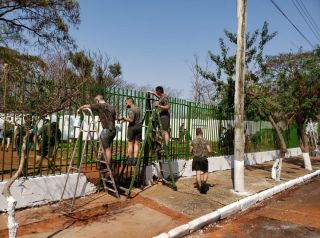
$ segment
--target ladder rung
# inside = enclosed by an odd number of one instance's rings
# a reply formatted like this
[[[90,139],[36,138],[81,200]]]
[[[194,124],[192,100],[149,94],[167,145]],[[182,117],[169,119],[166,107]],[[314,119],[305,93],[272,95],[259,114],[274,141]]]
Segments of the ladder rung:
[[[102,169],[104,170],[99,170],[100,173],[106,173],[111,174],[111,172],[107,169]]]
[[[102,163],[107,164],[107,162],[103,160],[95,160],[98,162]]]
[[[109,183],[113,183],[111,179],[103,178],[100,179],[102,180]]]
[[[113,189],[106,187],[105,189],[114,193],[116,193],[116,191],[117,190]]]
[[[119,186],[119,190],[120,189],[124,191],[127,192],[129,189],[121,186]]]
[[[71,166],[68,168],[70,169],[79,170],[77,171],[81,170],[77,167]]]
[[[79,130],[82,132],[96,132],[96,130]]]

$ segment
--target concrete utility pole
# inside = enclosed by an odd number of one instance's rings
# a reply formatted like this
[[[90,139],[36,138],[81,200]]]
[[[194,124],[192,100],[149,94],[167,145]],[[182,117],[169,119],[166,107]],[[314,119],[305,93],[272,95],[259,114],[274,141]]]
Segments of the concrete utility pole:
[[[236,66],[235,96],[234,102],[235,114],[234,155],[234,188],[235,192],[240,192],[240,193],[245,191],[244,184],[244,93],[245,71],[245,60],[246,38],[246,10],[247,0],[237,0],[237,43]]]

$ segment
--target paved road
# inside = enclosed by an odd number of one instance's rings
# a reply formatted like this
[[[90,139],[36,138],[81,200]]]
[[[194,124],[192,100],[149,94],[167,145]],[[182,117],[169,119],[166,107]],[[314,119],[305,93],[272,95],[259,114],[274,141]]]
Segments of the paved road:
[[[211,227],[206,228],[202,231],[195,233],[189,237],[200,237],[204,238],[219,237],[232,238],[239,237],[260,238],[275,237],[306,238],[320,237],[320,176],[319,176],[309,183],[275,197],[270,200],[266,201],[261,205],[249,211],[239,214],[231,219],[228,219]]]

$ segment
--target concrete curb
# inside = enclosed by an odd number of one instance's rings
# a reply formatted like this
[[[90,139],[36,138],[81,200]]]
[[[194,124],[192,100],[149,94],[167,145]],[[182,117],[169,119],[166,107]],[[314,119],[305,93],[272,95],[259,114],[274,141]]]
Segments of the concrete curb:
[[[244,198],[220,208],[215,211],[195,219],[186,224],[181,225],[173,229],[166,233],[161,233],[153,238],[178,238],[200,229],[205,226],[213,223],[221,219],[223,219],[236,213],[237,212],[242,211],[252,206],[257,202],[261,201],[289,188],[299,184],[305,182],[318,175],[320,175],[320,170],[316,171],[297,178],[275,186],[263,191]]]

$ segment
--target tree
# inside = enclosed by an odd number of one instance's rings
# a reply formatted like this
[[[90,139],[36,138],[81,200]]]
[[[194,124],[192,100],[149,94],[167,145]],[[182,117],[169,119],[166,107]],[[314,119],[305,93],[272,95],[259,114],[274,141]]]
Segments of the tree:
[[[79,3],[74,0],[2,0],[0,3],[0,44],[7,46],[13,45],[15,43],[29,45],[39,45],[45,47],[55,44],[57,46],[68,47],[74,45],[74,41],[70,35],[69,30],[71,26],[76,27],[80,22],[80,18]]]
[[[89,55],[94,63],[94,68],[93,77],[95,81],[99,86],[104,87],[111,89],[116,87],[121,88],[125,87],[127,84],[122,78],[122,67],[120,63],[116,61],[112,62],[111,57],[106,54],[99,51],[100,52],[94,52]]]
[[[37,125],[39,121],[47,116],[66,108],[70,107],[73,102],[73,98],[78,98],[80,92],[81,84],[71,90],[67,89],[62,82],[54,84],[53,81],[44,77],[45,72],[48,68],[46,64],[41,58],[33,56],[25,55],[11,49],[0,48],[0,71],[1,75],[0,92],[0,99],[2,103],[0,105],[0,111],[4,113],[4,117],[1,119],[7,120],[6,113],[9,112],[18,115],[27,115],[30,123],[32,117],[36,118],[35,125]],[[15,126],[18,126],[24,133],[22,146],[20,156],[20,162],[19,167],[13,177],[8,180],[4,186],[2,193],[7,199],[8,207],[8,219],[9,237],[16,237],[17,225],[14,215],[16,202],[10,191],[10,188],[14,181],[21,176],[26,158],[28,158],[28,152],[27,145],[31,134],[29,125],[25,119],[24,123],[19,123],[15,122]]]
[[[280,180],[281,174],[282,161],[285,157],[287,150],[287,146],[283,136],[281,128],[278,124],[284,124],[285,118],[280,104],[277,99],[277,93],[274,89],[273,84],[268,81],[265,81],[258,83],[247,86],[248,103],[246,104],[255,109],[255,114],[262,120],[268,120],[271,124],[277,136],[279,144],[279,157],[275,161],[272,171],[272,177],[276,180]]]
[[[277,100],[280,102],[282,110],[288,121],[296,123],[298,130],[298,134],[300,141],[300,147],[303,153],[305,162],[305,167],[310,170],[312,170],[309,155],[309,151],[308,138],[305,132],[305,123],[310,119],[315,121],[320,114],[320,52],[320,48],[318,48],[309,52],[299,52],[295,54],[291,53],[287,54],[282,54],[278,56],[269,57],[266,64],[266,67],[272,78],[274,79],[275,89],[278,95]]]
[[[246,38],[246,61],[245,108],[245,112],[246,118],[267,120],[270,122],[276,133],[279,141],[279,147],[280,151],[279,158],[280,164],[282,159],[287,151],[287,147],[280,128],[277,124],[283,120],[283,115],[277,113],[280,106],[276,99],[276,94],[271,84],[267,81],[263,81],[267,71],[266,64],[267,59],[264,56],[264,49],[267,43],[273,39],[276,36],[277,32],[269,33],[268,25],[265,21],[260,32],[257,28],[253,33],[247,33]],[[235,68],[236,64],[235,59],[235,55],[229,55],[229,49],[223,39],[219,38],[221,53],[220,55],[215,55],[209,51],[210,58],[214,63],[217,68],[216,73],[205,70],[196,64],[195,67],[203,77],[213,82],[216,87],[217,91],[214,97],[217,99],[218,106],[228,114],[233,112],[234,85]],[[236,44],[237,42],[237,35],[226,30],[224,31],[227,38],[231,43]],[[279,163],[277,160],[275,164]]]
[[[8,95],[0,94],[0,98],[5,100],[6,104],[0,104],[0,112],[23,113],[38,115],[49,114],[55,112],[58,108],[62,109],[68,106],[71,100],[74,102],[80,95],[80,90],[79,86],[84,83],[77,76],[68,66],[68,61],[66,61],[61,58],[59,64],[52,59],[50,61],[39,57],[22,54],[17,51],[11,49],[0,47],[0,69],[1,74],[5,74],[4,65],[7,65],[6,71],[7,79],[6,85],[1,83],[0,88],[0,92],[8,91]],[[48,101],[52,101],[53,102],[48,104]]]
[[[213,54],[210,50],[208,53],[211,60],[214,64],[216,68],[216,72],[211,72],[196,64],[195,67],[198,72],[205,78],[213,82],[216,88],[215,100],[219,107],[223,108],[226,113],[234,113],[234,79],[236,71],[235,69],[236,65],[236,54],[229,54],[230,49],[222,38],[219,39],[221,54]],[[253,83],[257,82],[259,79],[255,73],[259,69],[264,67],[264,60],[263,53],[266,44],[276,36],[277,32],[269,33],[268,23],[265,21],[261,30],[256,29],[253,33],[248,32],[246,35],[246,56],[245,60],[246,64],[246,80],[250,81]],[[225,36],[230,43],[236,45],[237,43],[237,35],[226,30],[224,30]],[[259,41],[257,40],[259,35]]]
[[[85,79],[83,78],[88,78],[92,77],[92,75],[94,64],[93,60],[90,57],[90,55],[87,55],[84,51],[80,51],[78,52],[70,52],[69,55],[69,59],[73,66],[79,77]]]

